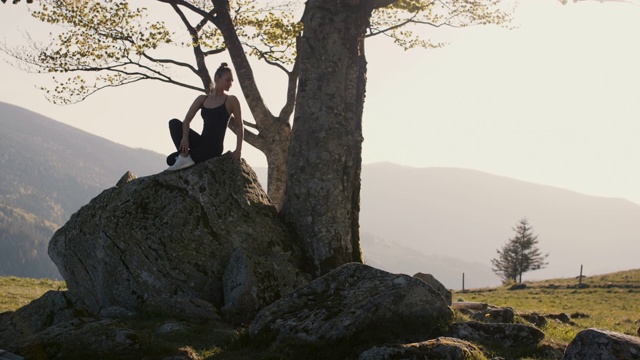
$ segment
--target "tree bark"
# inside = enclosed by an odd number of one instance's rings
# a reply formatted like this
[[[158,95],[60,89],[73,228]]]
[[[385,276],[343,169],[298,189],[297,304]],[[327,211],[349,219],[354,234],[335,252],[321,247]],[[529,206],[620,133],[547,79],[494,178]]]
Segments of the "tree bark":
[[[291,140],[288,154],[287,181],[281,215],[297,235],[308,258],[310,272],[318,277],[348,262],[362,262],[359,237],[360,186],[362,137],[362,119],[366,81],[366,61],[364,51],[365,32],[373,9],[372,3],[355,1],[333,0],[308,0],[303,14],[304,32],[298,40],[300,68],[300,74]]]

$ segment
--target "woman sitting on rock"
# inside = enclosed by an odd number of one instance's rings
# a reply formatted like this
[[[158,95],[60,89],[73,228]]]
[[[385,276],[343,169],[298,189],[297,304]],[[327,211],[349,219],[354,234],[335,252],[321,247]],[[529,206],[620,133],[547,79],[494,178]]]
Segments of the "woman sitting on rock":
[[[236,96],[226,94],[233,82],[233,76],[227,63],[222,63],[215,73],[214,78],[214,90],[207,95],[201,95],[196,98],[189,109],[183,121],[172,119],[169,123],[170,134],[176,147],[177,151],[167,157],[168,170],[179,170],[221,155],[223,151],[223,144],[229,120],[232,114],[236,124],[237,145],[235,150],[232,154],[232,159],[235,163],[240,161],[243,138],[243,128],[240,105]],[[204,122],[202,132],[200,135],[190,128],[190,123],[199,109]]]

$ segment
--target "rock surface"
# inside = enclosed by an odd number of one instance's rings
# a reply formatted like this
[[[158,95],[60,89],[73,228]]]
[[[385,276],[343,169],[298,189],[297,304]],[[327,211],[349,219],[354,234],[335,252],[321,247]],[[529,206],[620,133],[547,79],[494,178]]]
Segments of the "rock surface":
[[[302,287],[280,300],[260,311],[251,324],[250,334],[253,339],[270,344],[270,349],[295,357],[296,349],[322,348],[335,350],[334,356],[342,356],[339,349],[340,345],[349,344],[348,351],[365,350],[373,345],[394,341],[419,341],[437,336],[453,317],[453,312],[439,293],[422,281],[404,274],[393,274],[358,263],[348,263]]]
[[[75,309],[67,292],[63,291],[48,291],[44,295],[25,306],[18,309],[14,312],[8,312],[0,313],[0,348],[13,350],[13,346],[16,339],[22,339],[33,335],[55,325],[72,320],[77,317],[85,315]]]
[[[471,341],[480,341],[490,343],[498,343],[505,348],[528,347],[538,346],[545,337],[545,334],[535,327],[521,324],[484,323],[472,321],[470,322],[454,323],[451,327],[451,336],[461,339]]]
[[[484,358],[483,351],[471,343],[455,338],[439,337],[439,338],[418,343],[394,345],[376,346],[360,354],[357,360],[389,360],[430,359],[464,360],[476,358]]]
[[[141,359],[138,336],[133,331],[117,320],[110,319],[98,320],[91,318],[78,318],[48,328],[32,336],[16,340],[12,346],[14,352],[30,360],[65,359]]]
[[[185,298],[177,296],[159,296],[146,301],[142,310],[145,314],[158,317],[163,317],[187,321],[193,323],[201,323],[213,320],[221,320],[216,308],[211,304],[201,299],[189,298]]]
[[[471,319],[481,322],[488,323],[514,323],[515,316],[513,309],[509,308],[492,308],[476,312],[471,315]]]
[[[615,359],[636,360],[640,360],[640,338],[600,329],[591,328],[579,332],[573,340],[569,344],[564,355],[564,360],[602,360]]]
[[[277,212],[260,185],[255,174],[245,162],[235,165],[227,154],[179,171],[169,171],[137,179],[128,174],[115,186],[104,191],[72,216],[70,220],[55,233],[49,244],[49,253],[66,281],[70,293],[78,299],[77,306],[94,314],[115,306],[137,312],[148,299],[165,296],[200,299],[219,307],[224,318],[237,322],[249,321],[260,309],[305,283],[307,279],[299,270],[298,250]]]
[[[445,287],[441,282],[436,279],[433,275],[429,274],[419,273],[415,273],[414,277],[419,279],[430,285],[443,296],[449,306],[453,305],[452,304],[452,292]]]

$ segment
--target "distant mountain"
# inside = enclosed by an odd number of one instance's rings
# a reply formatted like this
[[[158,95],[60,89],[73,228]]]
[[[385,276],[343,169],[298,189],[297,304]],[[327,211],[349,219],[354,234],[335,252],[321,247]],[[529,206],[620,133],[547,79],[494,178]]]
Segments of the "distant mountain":
[[[73,213],[103,190],[114,185],[126,171],[130,170],[140,177],[161,171],[166,167],[163,155],[146,150],[129,148],[90,134],[19,107],[0,102],[0,203],[0,275],[12,275],[28,277],[54,277],[59,276],[46,251],[49,239],[55,230],[65,223]]]
[[[386,163],[364,165],[362,172],[361,212],[360,220],[363,233],[375,234],[376,241],[370,241],[363,235],[362,246],[365,258],[369,253],[370,261],[386,265],[388,271],[403,272],[412,275],[416,272],[430,272],[450,288],[461,289],[462,273],[465,273],[466,288],[494,286],[501,282],[490,270],[491,260],[496,257],[496,252],[513,234],[512,228],[520,218],[527,217],[537,235],[541,252],[550,253],[547,269],[525,273],[523,280],[578,276],[582,264],[586,275],[594,275],[640,267],[640,206],[626,200],[589,196],[562,189],[534,184],[472,170],[449,168],[415,168]],[[440,264],[443,257],[449,259],[444,262],[447,267]],[[437,275],[444,270],[446,274]]]
[[[361,246],[365,263],[374,267],[394,273],[402,273],[413,275],[419,272],[431,274],[448,288],[453,289],[462,289],[464,280],[466,289],[499,285],[500,281],[493,273],[487,263],[462,260],[454,255],[433,254],[426,250],[419,250],[405,246],[400,243],[377,237],[370,233],[362,231],[361,236]]]
[[[578,276],[582,264],[586,276],[640,267],[640,206],[625,200],[589,196],[562,189],[534,184],[472,170],[448,168],[415,168],[386,163],[363,165],[361,201],[361,245],[366,263],[391,272],[413,274],[418,272],[431,273],[450,289],[461,289],[463,273],[466,289],[499,285],[500,279],[491,272],[491,259],[513,233],[512,228],[520,218],[527,217],[539,239],[540,250],[550,253],[548,268],[524,274],[525,280]],[[142,177],[165,169],[164,155],[119,145],[21,108],[0,102],[0,265],[0,274],[30,277],[57,277],[57,272],[47,255],[47,245],[52,233],[76,211],[103,190],[114,185],[128,169]],[[262,184],[266,184],[266,168],[255,167]]]
[[[583,264],[585,275],[594,275],[640,267],[640,206],[626,200],[590,196],[563,189],[535,184],[473,170],[453,168],[415,168],[389,163],[364,164],[362,172],[361,209],[360,217],[361,245],[365,262],[387,271],[412,275],[418,272],[431,273],[448,288],[461,290],[464,273],[465,288],[490,287],[500,285],[500,279],[491,270],[491,260],[497,256],[497,252],[513,234],[512,226],[526,216],[539,238],[539,247],[543,253],[550,253],[547,268],[525,273],[523,280],[577,277]],[[266,168],[255,169],[260,179],[266,184]]]

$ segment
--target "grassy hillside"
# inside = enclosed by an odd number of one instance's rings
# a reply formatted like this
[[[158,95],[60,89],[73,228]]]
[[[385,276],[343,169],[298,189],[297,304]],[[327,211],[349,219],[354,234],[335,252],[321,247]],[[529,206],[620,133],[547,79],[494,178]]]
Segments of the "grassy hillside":
[[[29,303],[33,300],[40,297],[49,290],[66,290],[66,284],[62,281],[57,281],[46,279],[41,279],[23,278],[11,276],[9,277],[0,277],[0,313],[7,311],[13,311]]]
[[[48,243],[55,230],[64,224],[72,214],[105,189],[114,185],[125,172],[130,170],[139,176],[157,173],[165,167],[164,156],[145,150],[129,148],[103,139],[22,108],[0,102],[0,179],[0,276],[11,276],[60,279],[60,274],[47,254]]]
[[[454,301],[486,302],[491,305],[513,308],[519,314],[534,312],[543,315],[564,313],[570,317],[570,322],[550,321],[542,329],[547,337],[544,342],[548,346],[563,348],[583,329],[595,327],[633,335],[640,325],[640,304],[637,300],[640,292],[640,269],[584,278],[580,287],[577,279],[557,279],[526,283],[526,289],[510,290],[508,286],[495,288],[477,289],[455,292]],[[264,354],[252,347],[246,329],[230,329],[221,324],[210,325],[216,329],[204,327],[195,332],[169,340],[152,337],[148,328],[158,326],[154,319],[130,319],[129,326],[141,336],[146,353],[161,355],[177,350],[194,355],[201,359],[230,359],[263,358]],[[0,279],[0,311],[14,310],[36,298],[48,290],[64,289],[64,283],[46,280],[6,277]],[[541,359],[536,355],[530,357],[525,356],[520,359]],[[458,320],[466,320],[465,316],[459,314]],[[518,315],[515,321],[524,321]]]
[[[581,287],[577,278],[547,280],[535,282],[525,282],[526,288],[519,290],[509,290],[510,286],[472,290],[454,293],[454,301],[484,302],[493,305],[503,307],[510,307],[521,312],[535,312],[542,315],[563,313],[570,316],[572,322],[567,324],[558,322],[551,323],[545,331],[546,335],[561,341],[569,342],[582,329],[596,327],[636,336],[640,323],[640,269],[631,270],[584,278]]]

